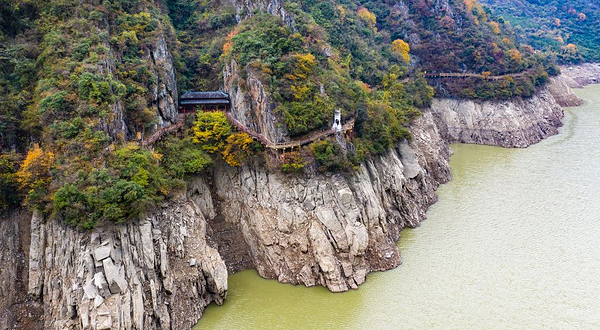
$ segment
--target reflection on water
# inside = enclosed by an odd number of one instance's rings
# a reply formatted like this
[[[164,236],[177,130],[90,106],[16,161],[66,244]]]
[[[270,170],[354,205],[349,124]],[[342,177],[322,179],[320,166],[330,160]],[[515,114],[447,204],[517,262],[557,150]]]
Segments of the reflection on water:
[[[592,86],[576,92],[587,101],[584,106],[566,110],[565,124],[560,134],[527,149],[507,149],[468,145],[453,145],[455,153],[451,160],[454,180],[439,189],[440,200],[428,211],[428,218],[420,228],[403,231],[399,244],[404,263],[395,270],[369,275],[367,282],[358,290],[335,295],[320,287],[312,288],[296,287],[262,279],[253,271],[242,272],[229,277],[229,296],[224,306],[210,306],[196,329],[324,329],[328,328],[367,329],[600,329],[600,86]]]

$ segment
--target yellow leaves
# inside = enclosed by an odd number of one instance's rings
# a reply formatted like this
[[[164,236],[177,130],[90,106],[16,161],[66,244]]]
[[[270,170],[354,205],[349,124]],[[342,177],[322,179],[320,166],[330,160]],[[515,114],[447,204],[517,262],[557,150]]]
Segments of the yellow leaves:
[[[376,27],[377,19],[376,15],[370,11],[366,8],[362,7],[360,7],[357,12],[358,17],[363,21],[369,25],[374,31],[376,31]]]
[[[229,123],[225,114],[221,112],[204,112],[197,115],[197,118],[192,128],[193,136],[193,141],[196,143],[202,144],[202,149],[210,153],[215,153],[223,149],[225,140],[231,133],[231,126]]]
[[[341,21],[344,22],[346,17],[346,10],[342,5],[338,5],[336,8],[337,10]]]
[[[52,179],[50,171],[52,169],[54,162],[54,154],[51,152],[44,152],[36,143],[33,149],[29,151],[26,157],[23,161],[20,169],[16,174],[17,181],[19,184],[20,188],[28,193],[27,203],[30,203],[30,196],[39,190],[48,186]]]
[[[394,54],[398,56],[406,62],[410,62],[410,47],[408,43],[401,39],[397,39],[392,42],[391,48]]]
[[[290,80],[294,81],[307,79],[309,75],[316,67],[315,55],[308,53],[306,54],[292,54],[290,60],[292,64],[292,72],[286,75],[285,77]]]
[[[294,98],[299,101],[307,99],[310,95],[311,94],[311,90],[310,86],[306,85],[292,85],[291,88]]]
[[[521,63],[522,61],[522,56],[520,52],[516,49],[514,48],[508,51],[509,55],[509,58],[513,61],[517,63]]]
[[[503,38],[502,39],[502,43],[505,45],[511,45],[512,43],[512,42],[509,38],[505,37]]]
[[[246,133],[241,132],[237,132],[229,136],[226,141],[227,143],[225,150],[222,151],[223,158],[226,163],[231,166],[238,167],[242,165],[242,164],[251,153],[251,146],[253,142],[252,138]]]
[[[489,24],[492,29],[492,31],[496,34],[500,34],[500,26],[498,22],[491,21]]]
[[[221,112],[204,112],[199,114],[197,119],[192,128],[193,136],[192,140],[196,143],[200,143],[203,150],[214,154],[218,152],[222,155],[224,161],[231,166],[240,166],[252,152],[251,147],[253,143],[252,139],[247,133],[241,132],[232,133],[232,128],[225,114]]]
[[[163,155],[159,153],[155,152],[152,152],[152,155],[153,159],[158,160],[156,161],[160,161],[163,157]]]
[[[480,23],[480,19],[483,22],[487,22],[487,15],[485,11],[481,5],[476,1],[478,0],[464,0],[464,2],[466,6],[468,14],[470,14],[475,24],[477,25]]]

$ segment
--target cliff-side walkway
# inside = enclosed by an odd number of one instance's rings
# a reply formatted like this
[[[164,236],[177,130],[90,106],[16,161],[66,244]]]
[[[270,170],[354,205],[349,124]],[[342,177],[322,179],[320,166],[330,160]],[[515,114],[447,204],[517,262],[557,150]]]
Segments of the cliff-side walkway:
[[[442,78],[462,79],[471,78],[478,78],[496,81],[496,80],[500,80],[505,79],[511,77],[521,77],[526,75],[530,73],[530,71],[522,71],[524,72],[502,75],[492,75],[469,73],[426,73],[425,76],[427,78],[437,79]]]
[[[315,132],[299,139],[282,143],[278,143],[271,141],[263,135],[252,130],[235,118],[233,116],[230,112],[225,112],[227,118],[233,126],[235,126],[238,130],[247,134],[267,148],[277,151],[291,149],[307,145],[327,137],[334,135],[337,131],[330,129],[323,131]],[[184,127],[185,121],[185,114],[179,114],[175,122],[167,127],[164,127],[158,130],[145,140],[141,142],[141,145],[145,147],[154,144],[165,134],[176,131]],[[352,119],[342,126],[342,133],[345,134],[353,130],[356,119]]]

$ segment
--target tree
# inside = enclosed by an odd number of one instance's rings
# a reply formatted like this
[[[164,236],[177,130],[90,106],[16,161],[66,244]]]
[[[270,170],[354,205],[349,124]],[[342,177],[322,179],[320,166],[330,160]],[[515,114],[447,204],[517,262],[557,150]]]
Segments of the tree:
[[[410,62],[410,47],[408,43],[401,39],[397,39],[392,42],[392,46],[391,47],[393,52],[402,59],[406,62]]]
[[[362,7],[360,7],[357,12],[358,17],[363,21],[368,24],[369,27],[376,31],[377,18],[375,14],[370,11],[366,8]]]
[[[251,148],[253,141],[251,137],[246,133],[242,132],[238,132],[229,136],[226,141],[228,143],[222,153],[224,161],[231,166],[237,167],[241,166],[244,161],[250,156],[252,152]]]
[[[193,136],[193,141],[202,145],[202,149],[210,153],[215,153],[224,149],[226,139],[232,134],[232,128],[227,119],[226,115],[221,112],[202,112],[197,115],[197,118],[192,128]]]
[[[40,148],[38,144],[35,144],[33,149],[30,150],[21,165],[20,169],[16,174],[20,189],[26,194],[25,204],[29,206],[37,206],[47,199],[48,196],[47,191],[49,185],[52,180],[51,170],[54,164],[54,154],[51,152],[45,152]]]

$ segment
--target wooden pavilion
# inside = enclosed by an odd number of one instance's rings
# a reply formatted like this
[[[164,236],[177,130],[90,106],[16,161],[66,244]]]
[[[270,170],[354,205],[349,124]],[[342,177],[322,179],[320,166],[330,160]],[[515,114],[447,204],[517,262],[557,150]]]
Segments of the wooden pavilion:
[[[199,92],[195,91],[187,91],[181,96],[180,101],[179,112],[184,114],[197,112],[198,110],[203,111],[226,111],[229,109],[230,105],[229,95],[221,91]]]

